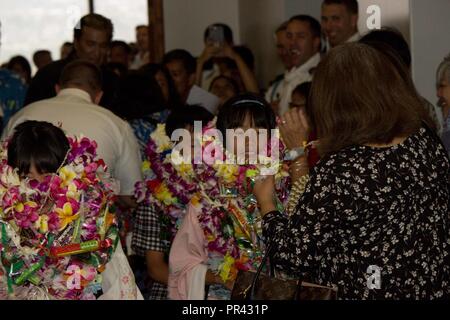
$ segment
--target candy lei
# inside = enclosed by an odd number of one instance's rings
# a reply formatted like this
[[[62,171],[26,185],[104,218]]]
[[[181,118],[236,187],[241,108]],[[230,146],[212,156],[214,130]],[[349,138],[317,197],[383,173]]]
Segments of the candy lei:
[[[0,150],[0,247],[1,254],[0,273],[0,299],[95,299],[95,295],[101,288],[101,274],[114,251],[118,240],[116,222],[111,207],[114,195],[114,184],[107,174],[103,160],[96,160],[96,143],[84,137],[76,138],[69,138],[70,149],[63,164],[56,174],[46,175],[43,182],[20,178],[17,172],[7,164],[7,144],[3,145]]]
[[[147,150],[147,159],[143,164],[143,171],[146,178],[144,182],[136,184],[136,195],[138,200],[157,207],[170,219],[172,227],[172,240],[186,212],[186,208],[189,203],[201,211],[199,221],[204,233],[209,256],[209,267],[225,281],[235,278],[238,270],[254,270],[260,262],[264,249],[261,233],[261,224],[255,198],[250,192],[250,183],[260,175],[260,168],[254,165],[245,166],[222,164],[188,164],[174,165],[170,158],[173,146],[169,138],[165,134],[164,125],[159,125],[152,135]],[[287,172],[281,170],[281,163],[275,163],[277,180],[280,212],[286,206],[289,187],[289,180]],[[211,137],[204,133],[214,126],[214,121],[204,129],[201,142],[203,150],[209,143],[215,143]],[[279,146],[282,151],[284,146]]]

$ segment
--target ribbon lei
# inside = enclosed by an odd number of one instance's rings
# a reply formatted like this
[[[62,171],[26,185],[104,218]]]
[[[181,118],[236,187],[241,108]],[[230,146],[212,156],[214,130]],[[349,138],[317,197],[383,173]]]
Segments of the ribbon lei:
[[[11,275],[13,271],[13,264],[11,263],[10,269],[7,273],[6,275],[7,279],[8,294],[11,295],[14,293],[13,287],[13,283]],[[1,223],[2,227],[2,242],[3,248],[7,248],[6,247],[8,243],[8,236],[6,230],[6,225],[3,223]],[[1,256],[3,261],[4,258],[6,261],[6,257],[4,255],[4,251],[2,250]]]

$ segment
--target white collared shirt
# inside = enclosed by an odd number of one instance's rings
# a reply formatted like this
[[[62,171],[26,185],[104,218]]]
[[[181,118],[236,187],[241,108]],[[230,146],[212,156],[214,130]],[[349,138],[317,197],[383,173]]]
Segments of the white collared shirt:
[[[359,41],[361,39],[361,35],[358,30],[355,34],[354,34],[349,38],[344,42],[346,43],[356,42]],[[332,50],[327,38],[326,45],[326,52],[329,52],[327,51]]]
[[[118,117],[108,110],[92,103],[90,95],[85,91],[78,89],[64,89],[54,98],[38,101],[22,109],[12,117],[2,135],[3,140],[11,135],[15,127],[22,122],[29,120],[45,121],[50,122],[57,126],[61,125],[62,129],[69,135],[83,135],[97,142],[98,147],[97,152],[99,158],[103,159],[108,167],[112,177],[118,180],[120,184],[120,195],[133,195],[135,182],[142,180],[141,171],[141,158],[138,143],[129,124]]]
[[[283,81],[281,85],[281,94],[279,108],[279,115],[283,115],[287,111],[289,110],[289,106],[291,99],[292,93],[296,87],[301,84],[312,80],[312,75],[310,71],[316,67],[319,63],[321,58],[319,53],[317,53],[302,65],[296,68],[295,67],[289,71],[286,72]]]

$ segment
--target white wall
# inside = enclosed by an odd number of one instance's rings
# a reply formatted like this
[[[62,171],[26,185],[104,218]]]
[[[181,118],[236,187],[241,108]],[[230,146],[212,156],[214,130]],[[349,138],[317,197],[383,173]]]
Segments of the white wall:
[[[284,2],[279,0],[240,0],[239,5],[240,27],[241,43],[249,47],[255,55],[256,75],[261,87],[266,87],[270,81],[274,79],[279,74],[283,72],[283,67],[276,54],[275,45],[274,33],[277,28],[284,20]]]
[[[295,15],[301,14],[305,14],[310,15],[315,18],[320,22],[321,6],[322,0],[285,0],[285,19],[287,20]]]
[[[367,8],[371,5],[378,5],[381,10],[381,27],[394,27],[400,31],[408,42],[410,41],[410,32],[409,15],[410,11],[409,4],[409,0],[358,0],[359,4],[359,30],[362,35],[369,31],[367,27],[367,20],[370,16],[367,12]]]
[[[400,30],[407,40],[409,41],[409,0],[358,0],[359,6],[359,31],[363,34],[368,32],[367,23],[367,18],[370,16],[367,13],[367,8],[371,5],[378,5],[381,10],[381,26],[387,26],[394,27]],[[299,14],[308,14],[320,21],[321,9],[322,0],[285,0],[285,16],[287,20],[294,15]]]
[[[203,40],[203,33],[207,26],[213,23],[220,22],[228,24],[234,32],[235,42],[240,43],[239,11],[238,6],[239,0],[163,0],[164,9],[165,39],[166,52],[175,49],[182,48],[188,50],[195,56],[200,55],[204,47]]]
[[[449,37],[450,23],[449,15],[450,11],[450,0],[434,0],[431,2],[420,0],[410,0],[411,12],[411,32],[413,60],[413,75],[416,86],[419,92],[432,103],[436,104],[437,100],[435,87],[436,81],[435,76],[437,67],[446,55],[450,53],[450,41]],[[440,113],[437,114],[442,117]]]

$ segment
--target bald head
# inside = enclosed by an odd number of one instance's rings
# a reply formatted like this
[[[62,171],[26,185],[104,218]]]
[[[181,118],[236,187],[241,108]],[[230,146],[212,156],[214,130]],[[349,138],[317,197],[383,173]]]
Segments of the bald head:
[[[60,77],[59,83],[60,89],[75,88],[83,90],[89,93],[93,101],[96,101],[95,97],[101,92],[102,84],[102,75],[100,69],[94,64],[90,62],[82,60],[77,60],[70,63],[64,68]]]

